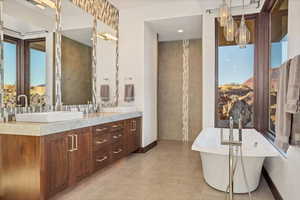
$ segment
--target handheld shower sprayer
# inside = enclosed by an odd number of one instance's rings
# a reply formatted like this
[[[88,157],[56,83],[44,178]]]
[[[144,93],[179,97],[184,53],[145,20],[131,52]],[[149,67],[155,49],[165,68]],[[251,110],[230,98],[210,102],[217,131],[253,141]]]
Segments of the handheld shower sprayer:
[[[242,114],[240,114],[239,123],[239,141],[242,142],[242,127],[243,129],[242,124],[243,121]]]

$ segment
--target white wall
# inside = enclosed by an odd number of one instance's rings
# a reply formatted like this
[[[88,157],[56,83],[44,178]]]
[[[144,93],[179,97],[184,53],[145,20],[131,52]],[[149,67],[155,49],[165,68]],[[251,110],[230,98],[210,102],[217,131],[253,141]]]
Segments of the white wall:
[[[136,99],[135,103],[138,108],[144,112],[143,135],[143,146],[146,146],[154,141],[157,136],[157,131],[153,128],[157,126],[157,124],[151,109],[155,108],[148,104],[147,99],[151,98],[155,99],[154,88],[151,89],[147,87],[147,81],[151,80],[153,85],[156,81],[156,77],[150,73],[154,73],[155,72],[147,69],[151,66],[152,61],[148,60],[147,56],[151,57],[151,53],[147,52],[148,45],[152,46],[149,42],[145,42],[146,33],[148,28],[144,22],[160,19],[198,15],[204,15],[203,22],[203,64],[204,80],[203,87],[204,100],[203,102],[204,114],[203,118],[204,122],[204,127],[214,126],[214,70],[214,45],[215,38],[214,31],[214,17],[213,16],[206,15],[206,9],[215,8],[219,7],[220,1],[203,0],[201,1],[174,1],[170,3],[158,2],[159,1],[152,2],[148,1],[146,6],[122,9],[120,11],[120,88],[124,83],[124,77],[133,76],[136,88]],[[259,9],[252,8],[246,11],[250,13],[256,12]],[[237,10],[235,14],[241,14],[240,10]],[[120,95],[124,96],[122,89]],[[125,102],[121,100],[121,104]]]
[[[144,113],[148,113],[143,117],[143,126],[144,128],[142,140],[142,145],[145,146],[148,144],[148,141],[157,141],[157,92],[158,60],[157,62],[158,56],[158,41],[157,34],[151,30],[150,25],[146,23],[145,26],[145,30],[144,35],[145,33],[144,58],[144,65],[145,69],[144,78],[144,91],[146,91],[144,94]]]
[[[157,56],[152,52],[156,47],[155,35],[148,26],[147,21],[168,18],[185,16],[200,15],[204,13],[206,8],[212,8],[216,6],[215,2],[207,1],[193,1],[188,2],[185,1],[166,3],[157,3],[143,7],[126,9],[120,10],[120,87],[124,86],[124,77],[133,77],[136,89],[136,97],[135,104],[143,113],[143,127],[142,146],[144,147],[157,140],[157,115],[156,110],[157,86]],[[122,88],[119,95],[122,97],[124,94]],[[121,99],[121,105],[125,101]]]
[[[203,19],[203,37],[202,41],[203,49],[203,128],[214,127],[215,109],[215,16],[208,14],[204,14]]]
[[[282,196],[284,200],[298,200],[300,195],[299,196],[300,181],[299,183],[300,177],[300,147],[291,147],[287,154],[287,158],[282,157],[269,159],[266,160],[265,167],[274,183]],[[289,0],[289,18],[288,43],[289,57],[291,58],[295,56],[300,54],[300,28],[299,24],[300,12],[299,13],[300,7],[300,0]]]
[[[103,84],[109,84],[110,86],[110,103],[113,103],[115,93],[116,83],[115,85],[116,59],[116,42],[107,40],[109,41],[102,40],[98,38],[97,51],[97,82],[96,86],[97,92],[97,101],[99,102],[101,101],[100,94],[100,86]],[[108,32],[115,35],[116,33],[109,27],[99,22],[98,27],[98,32]],[[103,80],[105,79],[110,79],[107,81]]]

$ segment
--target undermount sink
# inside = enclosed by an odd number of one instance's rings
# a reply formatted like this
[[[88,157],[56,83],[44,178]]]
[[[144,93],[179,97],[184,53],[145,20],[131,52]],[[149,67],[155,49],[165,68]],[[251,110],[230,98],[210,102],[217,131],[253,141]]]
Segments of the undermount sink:
[[[83,112],[68,112],[61,111],[57,112],[52,112],[36,113],[32,113],[16,114],[16,121],[19,122],[36,122],[43,123],[56,122],[70,120],[78,119],[82,119],[83,117]]]

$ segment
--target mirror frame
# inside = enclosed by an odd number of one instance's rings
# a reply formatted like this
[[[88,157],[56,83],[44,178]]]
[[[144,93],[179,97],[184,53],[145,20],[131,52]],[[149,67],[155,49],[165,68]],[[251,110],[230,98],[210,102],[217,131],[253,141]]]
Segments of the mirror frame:
[[[119,38],[119,10],[108,1],[106,0],[99,0],[95,1],[85,0],[69,0],[73,3],[80,8],[91,14],[94,18],[93,23],[93,49],[92,76],[91,74],[92,82],[92,91],[93,103],[98,104],[102,104],[99,102],[97,102],[96,80],[97,76],[97,58],[96,54],[97,40],[97,20],[99,20],[105,24],[116,30],[118,40]],[[111,104],[115,107],[119,105],[119,43],[117,39],[116,44],[116,65],[115,70],[116,68],[115,77],[115,91],[114,102]]]
[[[62,30],[61,11],[61,0],[56,0],[56,7],[55,12],[56,10],[55,23],[55,29],[56,27],[55,36],[55,83],[55,109],[58,110],[59,110],[63,103],[62,100],[62,89],[61,85],[62,79],[61,69],[62,55]]]
[[[4,52],[3,48],[4,44],[4,29],[3,12],[3,6],[4,0],[0,0],[0,108],[3,108],[4,106]]]

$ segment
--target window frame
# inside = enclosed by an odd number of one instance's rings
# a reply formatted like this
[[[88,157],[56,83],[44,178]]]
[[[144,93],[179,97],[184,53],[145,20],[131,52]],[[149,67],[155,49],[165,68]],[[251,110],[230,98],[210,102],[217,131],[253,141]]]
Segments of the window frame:
[[[265,12],[267,12],[269,16],[268,15],[269,41],[268,39],[269,43],[269,70],[271,67],[271,55],[272,43],[271,39],[272,35],[271,29],[272,31],[272,12],[278,3],[285,1],[283,0],[271,0],[270,2],[266,1],[265,7],[266,6]],[[268,113],[268,117],[267,124],[265,125],[267,128],[266,135],[272,140],[274,141],[276,136],[276,132],[270,129],[270,101],[269,99],[267,103],[267,108],[269,109],[264,111]],[[283,11],[280,13],[277,14],[281,16],[287,16],[288,18],[288,11]],[[268,91],[271,91],[270,90],[270,75],[268,72]],[[268,99],[270,98],[270,93],[268,92]]]
[[[30,52],[30,43],[33,42],[39,42],[43,41],[46,42],[46,38],[45,37],[39,38],[27,39],[23,40],[6,34],[4,36],[4,41],[16,44],[16,48],[17,50],[16,54],[17,58],[16,63],[16,93],[16,99],[20,94],[25,94],[28,98],[28,102],[30,105]],[[25,101],[22,97],[20,104],[23,106],[25,105]]]
[[[219,43],[219,23],[217,17],[215,20],[215,101],[214,126],[217,128],[228,128],[228,126],[219,126],[217,122],[218,122],[218,113],[217,113],[219,94],[218,88],[219,74],[219,49],[218,51]],[[253,69],[254,87],[254,91],[253,120],[253,127],[251,128],[247,128],[245,129],[250,129],[255,128],[256,116],[255,112],[257,109],[255,108],[256,102],[256,86],[257,82],[255,80],[255,75],[258,67],[257,66],[257,49],[258,21],[258,14],[248,14],[250,15],[245,15],[245,19],[248,20],[254,20],[255,22],[255,41],[253,42],[254,46],[254,64]],[[240,15],[238,16],[233,16],[234,20],[241,20],[242,16]]]
[[[40,38],[36,38],[28,39],[24,40],[24,84],[25,88],[24,89],[24,93],[28,98],[28,103],[30,106],[30,43],[39,42],[46,42],[46,38],[44,37]],[[45,75],[46,77],[46,74]]]
[[[16,45],[16,99],[18,95],[22,94],[22,91],[20,86],[22,85],[22,69],[21,62],[22,56],[21,52],[22,44],[22,40],[18,38],[14,37],[4,34],[4,42],[6,42],[11,43]]]

